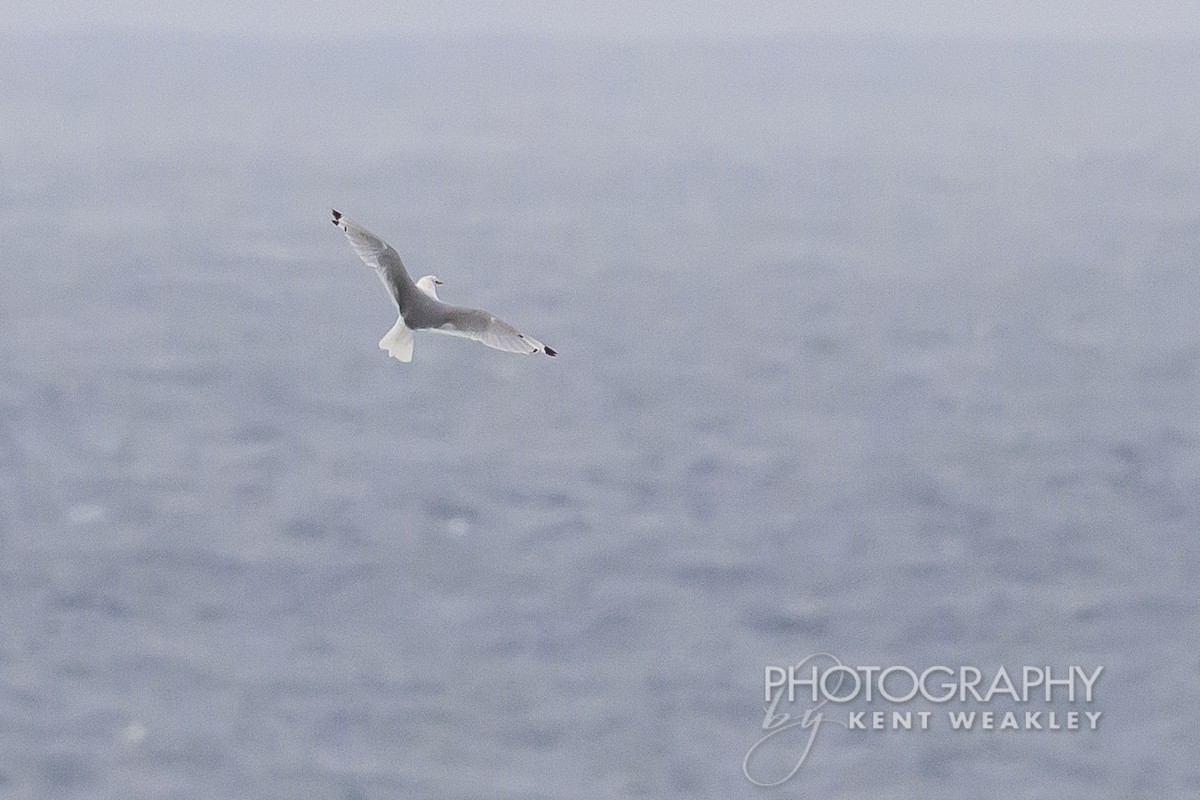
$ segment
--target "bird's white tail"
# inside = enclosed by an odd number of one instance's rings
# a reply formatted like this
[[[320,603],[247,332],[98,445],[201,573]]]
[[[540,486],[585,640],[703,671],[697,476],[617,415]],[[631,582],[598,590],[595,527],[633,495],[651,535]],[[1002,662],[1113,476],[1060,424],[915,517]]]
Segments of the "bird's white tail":
[[[379,342],[380,349],[386,350],[390,356],[406,363],[412,361],[414,346],[414,339],[412,331],[405,324],[403,318],[399,318],[396,323]]]

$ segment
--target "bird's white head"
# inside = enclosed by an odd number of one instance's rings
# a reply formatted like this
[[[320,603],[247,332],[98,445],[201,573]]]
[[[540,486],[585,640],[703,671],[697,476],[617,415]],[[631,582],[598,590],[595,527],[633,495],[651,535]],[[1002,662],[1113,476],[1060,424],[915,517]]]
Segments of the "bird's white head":
[[[431,297],[435,299],[439,299],[435,287],[444,283],[441,279],[433,275],[425,275],[416,282],[417,287]]]

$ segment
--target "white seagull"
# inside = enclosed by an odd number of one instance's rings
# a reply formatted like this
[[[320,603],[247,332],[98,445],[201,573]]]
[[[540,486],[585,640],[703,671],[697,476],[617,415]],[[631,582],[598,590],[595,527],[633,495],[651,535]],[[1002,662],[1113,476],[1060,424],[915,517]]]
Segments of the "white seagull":
[[[393,328],[379,341],[379,347],[401,362],[412,361],[414,345],[413,330],[424,329],[475,340],[495,349],[523,354],[542,353],[553,357],[558,353],[537,340],[521,333],[504,321],[483,310],[447,304],[439,299],[435,287],[444,282],[432,275],[424,276],[415,283],[410,278],[396,250],[380,238],[334,209],[332,222],[344,231],[357,255],[368,265],[374,268],[391,295],[399,311],[399,317]]]

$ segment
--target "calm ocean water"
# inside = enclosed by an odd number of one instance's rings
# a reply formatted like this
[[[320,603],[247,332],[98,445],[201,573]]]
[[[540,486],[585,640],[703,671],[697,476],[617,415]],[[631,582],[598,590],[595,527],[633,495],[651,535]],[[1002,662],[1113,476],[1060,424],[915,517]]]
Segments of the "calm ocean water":
[[[7,42],[0,100],[0,271],[0,795],[17,798],[364,798],[1193,797],[1199,792],[1200,330],[1200,172],[1194,158],[1200,120],[1182,97],[1200,85],[1195,52],[1040,46],[804,42],[745,47],[571,47],[534,42],[377,42],[366,48],[101,37]],[[763,734],[763,669],[823,651],[854,665],[1102,665],[1099,731],[822,733],[801,773],[779,790],[757,789],[742,775],[743,756]],[[419,335],[412,365],[388,360],[375,344],[395,319],[383,290],[327,220],[334,205],[394,243],[414,275],[437,272],[446,300],[485,306],[559,350],[558,359],[510,357],[461,340]]]

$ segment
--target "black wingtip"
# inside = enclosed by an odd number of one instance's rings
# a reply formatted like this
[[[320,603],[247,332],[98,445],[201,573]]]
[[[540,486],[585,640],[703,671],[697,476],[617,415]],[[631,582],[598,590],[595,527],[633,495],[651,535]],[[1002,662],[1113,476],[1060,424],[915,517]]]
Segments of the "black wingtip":
[[[338,225],[340,220],[343,215],[337,210],[333,208],[332,213],[333,216],[332,221],[333,224]]]
[[[547,346],[544,346],[544,350],[547,355],[552,357],[557,355],[557,352],[553,349]]]

